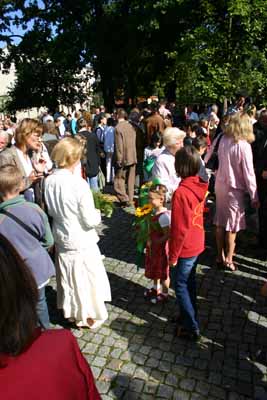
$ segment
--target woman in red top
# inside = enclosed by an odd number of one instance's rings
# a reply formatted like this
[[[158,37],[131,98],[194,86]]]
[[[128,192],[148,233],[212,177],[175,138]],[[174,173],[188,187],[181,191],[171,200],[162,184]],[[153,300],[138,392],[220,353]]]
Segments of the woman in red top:
[[[0,310],[0,388],[1,398],[8,400],[26,399],[31,400],[100,400],[89,365],[82,355],[75,339],[68,330],[47,330],[42,332],[40,328],[36,330],[37,322],[36,306],[38,299],[38,292],[35,281],[30,272],[18,254],[6,239],[0,234]]]
[[[182,180],[172,199],[172,207],[171,228],[169,246],[169,261],[170,267],[175,267],[173,273],[174,284],[176,295],[180,308],[180,315],[177,335],[190,338],[196,341],[199,337],[199,325],[197,320],[196,289],[195,276],[198,256],[204,249],[203,207],[208,187],[208,183],[202,181],[198,174],[201,163],[197,150],[191,146],[187,146],[177,151],[175,159],[175,167],[177,174]]]

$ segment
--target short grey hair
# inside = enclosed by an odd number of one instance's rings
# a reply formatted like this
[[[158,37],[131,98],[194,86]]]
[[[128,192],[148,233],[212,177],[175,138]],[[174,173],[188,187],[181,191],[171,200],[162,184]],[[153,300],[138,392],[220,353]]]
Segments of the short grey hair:
[[[8,143],[9,138],[9,134],[5,131],[4,130],[0,130],[0,136],[1,138],[5,138]]]
[[[211,107],[211,111],[217,113],[218,112],[218,108],[217,104],[213,104]]]
[[[163,143],[165,147],[175,145],[178,140],[182,140],[184,139],[186,135],[184,131],[180,130],[179,128],[173,127],[170,127],[166,128],[163,134]]]

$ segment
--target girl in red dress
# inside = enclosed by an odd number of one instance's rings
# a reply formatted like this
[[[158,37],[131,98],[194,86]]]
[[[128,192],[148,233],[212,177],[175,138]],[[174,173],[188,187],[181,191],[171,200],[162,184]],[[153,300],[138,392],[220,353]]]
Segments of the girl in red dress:
[[[153,280],[153,288],[145,290],[144,296],[149,299],[154,304],[168,300],[168,292],[170,280],[169,279],[168,252],[168,245],[169,231],[171,219],[170,213],[164,205],[165,205],[166,194],[167,190],[165,186],[160,184],[158,185],[152,186],[149,192],[149,201],[153,208],[153,212],[150,224],[149,231],[150,231],[149,238],[147,242],[145,264],[145,276],[148,278]],[[160,289],[160,283],[162,286],[162,292]]]

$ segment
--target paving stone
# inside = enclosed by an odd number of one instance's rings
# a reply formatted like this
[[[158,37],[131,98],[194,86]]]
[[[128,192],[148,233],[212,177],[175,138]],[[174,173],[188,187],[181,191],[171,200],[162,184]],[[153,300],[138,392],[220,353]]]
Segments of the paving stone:
[[[155,398],[153,395],[147,394],[142,393],[142,400],[154,400]]]
[[[162,358],[163,354],[164,353],[160,350],[155,350],[153,349],[152,353],[152,357],[157,359],[160,360]]]
[[[189,400],[190,398],[190,394],[187,392],[181,390],[177,390],[174,392],[173,399],[174,400]]]
[[[97,357],[99,356],[95,357],[92,363],[92,365],[99,367],[101,367],[105,366],[106,362],[106,359],[102,357]]]
[[[177,376],[171,373],[168,373],[166,376],[165,383],[168,385],[177,387],[178,383],[178,379]]]
[[[191,399],[189,400],[205,400],[208,398],[206,397],[205,397],[197,393],[192,393]]]
[[[202,370],[203,370],[207,369],[208,363],[208,361],[200,359],[196,359],[194,364],[195,368]]]
[[[129,386],[131,378],[129,377],[131,376],[125,375],[118,375],[115,382],[116,382],[116,385],[121,387],[126,388]]]
[[[212,395],[218,398],[223,400],[226,399],[226,391],[223,389],[219,387],[212,385],[210,389],[210,391],[211,395]]]
[[[100,346],[97,352],[98,355],[103,357],[107,357],[109,354],[111,350],[111,348],[107,346]]]
[[[94,343],[99,344],[103,342],[104,338],[105,337],[99,334],[97,334],[92,338],[91,342]]]
[[[162,398],[168,399],[172,398],[173,393],[174,389],[168,385],[160,384],[157,393],[157,397]]]
[[[86,344],[86,345],[83,350],[83,353],[96,354],[98,347],[98,345],[93,343],[90,343]]]
[[[146,393],[153,394],[153,396],[156,392],[158,388],[158,384],[152,382],[148,382],[145,384],[144,391]]]
[[[139,379],[134,379],[132,380],[131,380],[129,388],[130,388],[130,390],[140,393],[142,390],[144,386],[144,381],[143,381]]]
[[[151,346],[142,346],[139,348],[139,352],[145,355],[148,355],[150,352],[152,348]]]
[[[207,396],[209,392],[210,388],[210,385],[203,382],[197,382],[196,388],[196,392],[197,392],[203,395]]]
[[[97,379],[101,373],[101,369],[97,367],[93,366],[91,366],[91,368],[94,378]]]
[[[134,377],[137,378],[141,379],[146,380],[148,379],[151,372],[151,368],[143,367],[140,367],[136,368],[136,369],[134,373]]]
[[[116,342],[117,341],[113,338],[109,336],[110,337],[106,337],[103,343],[104,345],[109,346],[114,346]]]
[[[98,390],[100,394],[104,394],[108,393],[110,387],[110,383],[108,382],[106,382],[98,380],[97,382],[96,380],[96,385]]]
[[[217,373],[211,372],[209,376],[208,381],[209,383],[217,385],[218,384],[219,386],[220,382],[221,384],[222,378],[221,374]]]
[[[193,391],[196,383],[197,382],[193,379],[182,379],[179,384],[180,388],[191,392]]]
[[[172,365],[171,369],[173,373],[181,377],[182,377],[186,376],[188,369],[189,368],[179,365]]]
[[[127,352],[123,352],[120,357],[121,360],[126,361],[130,361],[132,357],[131,356],[130,352],[126,351]]]
[[[101,374],[100,378],[99,379],[99,380],[104,381],[110,381],[114,379],[117,375],[118,373],[116,371],[106,368],[105,368]]]
[[[123,365],[121,369],[121,372],[131,375],[133,375],[133,374],[136,369],[136,365],[132,363],[127,363]]]
[[[139,365],[144,365],[146,360],[147,360],[147,356],[143,354],[139,353],[135,354],[134,353],[133,360],[134,362]]]
[[[159,360],[156,359],[151,357],[151,358],[148,359],[145,364],[146,366],[154,368],[158,367],[159,363]]]
[[[174,363],[175,359],[175,354],[174,354],[170,352],[165,352],[167,353],[163,353],[163,357],[161,358],[165,361],[168,361],[172,363]]]
[[[158,369],[161,371],[165,372],[169,372],[171,369],[171,364],[169,362],[165,361],[160,361],[159,364]]]

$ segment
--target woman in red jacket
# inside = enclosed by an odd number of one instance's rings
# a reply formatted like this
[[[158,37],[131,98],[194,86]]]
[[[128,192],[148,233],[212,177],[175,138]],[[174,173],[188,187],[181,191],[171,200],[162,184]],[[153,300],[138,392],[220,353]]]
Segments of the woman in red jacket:
[[[37,326],[36,306],[38,299],[37,287],[33,276],[11,244],[1,234],[0,236],[0,326],[0,397],[6,400],[15,400],[20,399],[37,400],[100,400],[90,368],[83,356],[73,335],[66,329],[41,331]]]
[[[172,199],[172,207],[171,230],[169,246],[169,261],[170,267],[174,267],[173,276],[176,295],[180,308],[179,325],[177,335],[181,337],[186,337],[196,341],[199,337],[199,325],[197,320],[196,289],[195,276],[198,256],[204,249],[203,207],[208,187],[207,183],[202,181],[198,174],[201,164],[198,152],[193,146],[186,146],[177,152],[175,158],[175,167],[177,174],[182,180]]]

